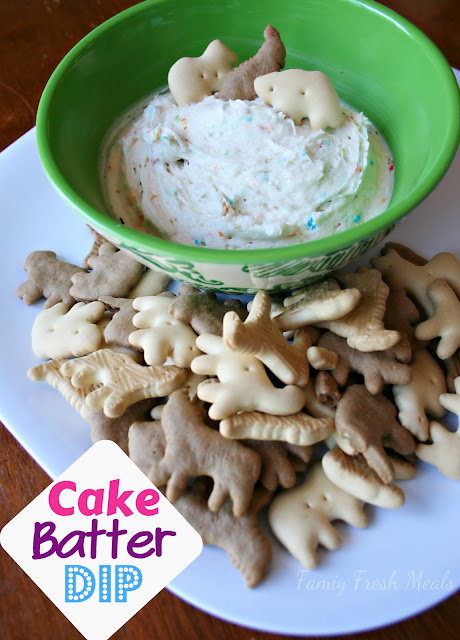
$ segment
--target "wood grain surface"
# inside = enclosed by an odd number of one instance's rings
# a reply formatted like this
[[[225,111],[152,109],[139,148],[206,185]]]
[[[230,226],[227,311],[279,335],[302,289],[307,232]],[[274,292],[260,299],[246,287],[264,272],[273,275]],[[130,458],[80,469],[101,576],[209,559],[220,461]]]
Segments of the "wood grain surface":
[[[0,0],[0,151],[34,126],[36,110],[42,90],[56,65],[78,40],[103,21],[135,3],[128,0]],[[4,551],[0,548],[0,640],[80,640],[82,636],[10,558]],[[206,640],[212,638],[239,640],[274,640],[284,637],[257,632],[227,623],[194,608],[164,590],[113,636],[114,640],[183,640]],[[0,528],[21,510],[50,483],[50,479],[0,424]],[[425,32],[440,48],[452,66],[460,68],[460,0],[388,0],[383,3],[409,19]],[[436,607],[416,617],[393,626],[359,635],[343,636],[351,640],[365,637],[370,640],[454,640],[460,637],[460,592]]]

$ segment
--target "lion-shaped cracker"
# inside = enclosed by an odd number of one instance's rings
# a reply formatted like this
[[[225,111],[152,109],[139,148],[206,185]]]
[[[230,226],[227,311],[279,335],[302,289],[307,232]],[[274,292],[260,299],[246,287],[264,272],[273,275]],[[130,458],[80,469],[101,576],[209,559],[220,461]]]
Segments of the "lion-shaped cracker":
[[[264,42],[255,56],[245,61],[227,75],[220,91],[218,92],[217,97],[223,100],[254,100],[257,96],[254,84],[256,78],[272,72],[276,72],[283,68],[285,63],[286,50],[280,38],[278,31],[271,25],[267,25],[264,31]]]
[[[303,387],[308,383],[309,375],[309,366],[306,355],[307,348],[311,345],[310,335],[308,331],[299,330],[295,336],[293,344],[287,341],[280,330],[270,316],[271,301],[269,295],[266,291],[258,291],[254,299],[248,316],[243,323],[237,312],[229,312],[224,316],[223,327],[223,338],[225,343],[231,350],[255,356],[262,362],[285,384],[296,384]]]
[[[186,390],[180,390],[171,394],[162,412],[161,421],[166,441],[165,455],[160,462],[153,465],[149,471],[148,476],[153,483],[158,486],[166,485],[166,497],[173,503],[182,495],[191,479],[200,476],[209,476],[215,482],[207,503],[212,512],[219,510],[229,496],[232,500],[234,516],[240,517],[247,511],[256,481],[259,477],[261,469],[260,456],[254,451],[237,442],[227,440],[218,432],[207,426],[204,420],[206,410],[194,404],[190,399]]]
[[[404,503],[405,499],[404,492],[393,483],[385,484],[372,468],[371,469],[362,455],[349,456],[338,447],[334,447],[322,457],[322,463],[323,469],[329,480],[348,493],[365,502],[385,508],[400,508]]]
[[[96,323],[100,320],[104,313],[105,309],[103,302],[77,303],[69,309],[68,305],[62,302],[57,304],[50,308],[42,310],[35,318],[32,329],[32,350],[37,357],[42,359],[55,358],[69,358],[73,356],[81,356],[95,351],[101,346],[102,334]]]
[[[272,559],[272,552],[271,543],[258,524],[257,513],[270,499],[271,494],[265,490],[257,488],[247,512],[241,517],[235,517],[232,512],[232,502],[228,499],[218,512],[210,511],[207,505],[209,492],[205,478],[198,478],[193,484],[175,503],[175,507],[198,532],[201,536],[204,544],[212,545],[222,548],[227,552],[232,563],[243,575],[249,588],[254,587],[264,579]]]
[[[457,425],[457,431],[452,432],[436,422],[431,422],[429,430],[429,434],[432,444],[419,444],[416,449],[415,453],[422,460],[438,468],[441,473],[452,480],[460,481],[460,429]],[[456,414],[460,422],[460,376],[455,379],[456,394],[445,393],[440,396],[439,401],[444,408]]]
[[[256,410],[279,415],[286,415],[299,412],[305,402],[304,394],[299,387],[292,385],[281,388],[276,388],[269,379],[262,362],[254,356],[240,353],[227,347],[221,337],[209,334],[198,337],[196,342],[199,349],[207,354],[195,358],[191,364],[192,372],[212,376],[217,376],[218,380],[206,380],[198,385],[197,395],[201,400],[212,403],[208,415],[215,420],[220,420],[239,412]]]
[[[426,441],[429,436],[429,423],[426,413],[436,418],[441,418],[446,412],[439,400],[441,394],[446,393],[447,389],[444,374],[437,362],[426,349],[421,349],[415,352],[412,365],[413,379],[408,385],[393,385],[392,390],[395,402],[399,410],[398,417],[399,422],[421,441]]]
[[[156,366],[164,363],[170,355],[174,363],[178,366],[187,368],[200,352],[195,343],[197,336],[189,325],[181,322],[174,317],[168,310],[172,299],[165,295],[140,297],[133,301],[133,308],[138,311],[132,321],[137,330],[130,334],[129,341],[131,345],[143,349],[145,361],[150,365]]]
[[[331,551],[341,546],[341,536],[331,523],[339,518],[354,527],[363,528],[369,523],[363,509],[363,501],[351,495],[337,486],[328,479],[323,470],[319,460],[310,468],[305,482],[298,487],[282,491],[273,501],[269,509],[269,523],[275,535],[294,557],[298,559],[305,568],[311,569],[317,566],[319,561],[316,551],[319,543]]]
[[[308,118],[312,130],[324,130],[328,127],[336,128],[341,125],[343,118],[342,110],[338,96],[328,76],[320,71],[308,71],[301,69],[290,69],[283,71],[275,71],[259,77],[255,79],[254,84],[255,93],[267,104],[291,118],[299,126],[304,118]]]
[[[42,297],[47,298],[43,308],[47,309],[59,302],[64,302],[70,308],[75,304],[76,300],[69,292],[72,285],[71,278],[76,274],[86,274],[85,270],[75,265],[58,260],[55,253],[51,251],[35,251],[28,255],[24,263],[24,268],[27,272],[27,280],[18,286],[15,294],[29,306]]]
[[[214,40],[207,47],[201,57],[185,57],[176,61],[169,71],[168,76],[168,83],[170,91],[179,107],[198,102],[222,88],[225,77],[233,68],[237,61],[237,55],[219,40]]]
[[[410,433],[396,419],[397,410],[391,401],[381,394],[376,396],[371,395],[364,385],[351,385],[346,389],[336,408],[335,423],[337,431],[348,443],[354,454],[362,453],[370,467],[375,470],[378,475],[385,484],[390,484],[394,478],[394,469],[385,451],[384,447],[390,448],[403,455],[415,452],[415,443]]]
[[[222,335],[223,329],[223,318],[228,311],[233,310],[243,321],[247,318],[248,313],[243,304],[238,299],[229,299],[222,303],[218,301],[215,293],[208,291],[202,291],[192,286],[183,283],[179,288],[179,296],[172,301],[169,306],[169,312],[178,320],[183,323],[189,324],[198,335],[207,334]]]
[[[133,256],[124,250],[120,250],[109,242],[104,242],[99,249],[99,255],[88,257],[88,263],[92,270],[91,272],[77,273],[72,276],[72,285],[69,292],[76,300],[87,301],[97,300],[102,296],[125,297],[140,279],[144,267]]]
[[[184,383],[188,374],[188,370],[173,366],[160,366],[156,367],[139,365],[130,357],[105,348],[88,355],[62,363],[61,372],[70,379],[73,386],[80,389],[86,389],[94,384],[99,386],[88,394],[85,401],[88,408],[103,408],[107,417],[116,418],[122,415],[127,407],[143,399],[155,397],[162,397],[171,393]]]

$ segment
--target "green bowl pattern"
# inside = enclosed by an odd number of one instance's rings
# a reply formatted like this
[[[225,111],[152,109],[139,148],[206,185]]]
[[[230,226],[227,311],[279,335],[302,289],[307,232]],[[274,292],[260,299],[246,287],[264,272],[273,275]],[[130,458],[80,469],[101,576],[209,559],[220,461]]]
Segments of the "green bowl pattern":
[[[457,148],[460,131],[460,103],[458,86],[451,68],[436,46],[419,30],[396,13],[371,0],[234,0],[224,3],[207,0],[152,0],[138,4],[111,19],[86,36],[59,64],[44,91],[37,114],[37,141],[42,164],[53,185],[90,225],[146,263],[189,283],[227,292],[249,292],[261,287],[274,290],[298,286],[328,273],[369,249],[386,235],[392,226],[424,199],[446,172]],[[122,113],[166,83],[168,70],[178,57],[200,55],[211,40],[219,38],[237,52],[240,61],[253,55],[262,42],[264,27],[271,22],[280,32],[287,49],[286,68],[320,69],[329,75],[342,100],[365,113],[387,139],[395,162],[395,188],[387,211],[348,230],[302,244],[255,250],[219,250],[182,245],[143,234],[121,225],[108,214],[101,189],[99,167],[101,144],[109,128]]]

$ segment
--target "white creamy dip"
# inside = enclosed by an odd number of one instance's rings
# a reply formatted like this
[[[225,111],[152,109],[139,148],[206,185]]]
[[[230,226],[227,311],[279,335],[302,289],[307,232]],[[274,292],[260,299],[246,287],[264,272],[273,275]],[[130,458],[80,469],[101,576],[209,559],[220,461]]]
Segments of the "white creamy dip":
[[[343,122],[339,128],[313,131],[306,119],[301,126],[296,126],[291,119],[261,101],[221,100],[211,96],[198,103],[178,107],[169,95],[156,94],[137,120],[116,130],[109,141],[104,159],[104,178],[106,196],[115,216],[131,227],[185,244],[217,248],[253,248],[272,247],[303,242],[348,229],[382,212],[388,206],[393,186],[393,161],[385,141],[365,116],[343,105]]]

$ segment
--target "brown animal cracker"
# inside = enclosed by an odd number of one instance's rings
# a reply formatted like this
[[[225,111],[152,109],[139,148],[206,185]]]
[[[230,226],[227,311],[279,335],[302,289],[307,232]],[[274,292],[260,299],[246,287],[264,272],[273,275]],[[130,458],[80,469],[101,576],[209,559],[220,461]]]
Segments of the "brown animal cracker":
[[[261,440],[275,440],[303,446],[312,445],[325,439],[333,432],[334,422],[331,418],[315,418],[302,412],[286,416],[280,416],[270,415],[256,411],[239,413],[220,421],[220,432],[227,438],[247,438]]]
[[[398,384],[402,385],[409,384],[412,379],[412,371],[410,366],[397,361],[395,355],[392,350],[381,352],[361,352],[348,346],[347,342],[342,338],[330,332],[326,332],[321,336],[318,345],[336,352],[339,356],[339,362],[337,366],[331,373],[339,386],[346,386],[351,370],[363,374],[367,389],[373,394],[381,393],[385,384]]]
[[[294,557],[298,559],[305,568],[311,569],[317,566],[319,560],[316,551],[319,543],[331,551],[341,546],[341,537],[331,523],[335,520],[340,519],[355,527],[364,528],[369,523],[363,509],[363,501],[356,498],[337,486],[328,479],[323,470],[319,460],[309,470],[306,481],[297,487],[281,491],[269,507],[269,523],[275,535]]]
[[[312,377],[304,390],[305,402],[305,408],[307,413],[317,418],[330,418],[334,424],[335,414],[335,408],[325,404],[321,403],[317,397],[315,389],[315,381]]]
[[[110,310],[114,312],[110,321],[104,329],[103,334],[105,340],[107,344],[111,345],[113,344],[140,351],[143,349],[133,346],[129,341],[129,335],[137,329],[133,323],[133,319],[137,312],[134,308],[132,299],[124,298],[117,298],[110,296],[104,296],[99,298]]]
[[[198,335],[207,334],[212,334],[222,336],[223,326],[223,318],[228,311],[233,310],[240,318],[243,322],[247,317],[248,313],[244,306],[239,300],[235,299],[226,300],[223,304],[219,302],[215,293],[208,291],[203,291],[186,284],[179,286],[179,295],[170,303],[169,312],[179,321],[190,325]]]
[[[270,317],[270,310],[271,302],[268,293],[264,291],[258,291],[254,299],[249,315],[243,323],[238,315],[234,312],[229,312],[225,315],[223,323],[223,335],[225,344],[231,349],[242,353],[255,356],[260,360],[285,384],[295,384],[302,386],[307,384],[309,377],[309,367],[306,356],[306,350],[311,344],[309,331],[300,331],[296,334],[293,344],[289,343],[275,323]]]
[[[335,447],[325,454],[322,459],[323,469],[329,480],[348,493],[365,502],[385,508],[400,508],[404,503],[405,499],[404,492],[394,484],[385,484],[372,468],[371,469],[362,455],[350,456],[343,452],[339,447]]]
[[[91,269],[90,263],[93,258],[98,256],[100,248],[103,244],[109,242],[106,238],[89,225],[87,226],[93,237],[93,242],[92,246],[90,250],[82,262],[82,266],[87,270]]]
[[[209,476],[215,481],[208,502],[209,508],[213,511],[219,510],[229,496],[232,500],[234,516],[242,516],[248,509],[255,484],[260,474],[261,468],[260,455],[237,442],[226,440],[219,432],[209,428],[204,421],[206,410],[193,404],[186,390],[182,390],[172,393],[162,412],[161,420],[166,440],[166,448],[164,458],[149,470],[149,479],[158,486],[167,484],[166,497],[173,503],[182,495],[191,479],[198,476]]]
[[[256,489],[252,502],[246,514],[241,517],[235,517],[232,512],[232,502],[228,499],[217,513],[208,509],[208,493],[205,482],[200,478],[176,501],[174,505],[185,518],[200,534],[204,543],[222,548],[227,552],[233,564],[244,576],[247,586],[251,588],[260,583],[265,577],[272,558],[271,544],[258,524],[257,512],[269,499],[271,494],[261,489]]]
[[[285,63],[286,50],[280,38],[278,31],[269,24],[264,31],[265,42],[264,42],[255,56],[245,61],[227,75],[220,90],[217,94],[217,97],[223,100],[254,100],[257,96],[254,86],[254,82],[257,77],[282,69]]]
[[[86,274],[85,270],[75,265],[58,260],[55,253],[51,251],[35,251],[28,255],[24,263],[24,268],[27,272],[27,280],[18,286],[15,294],[29,306],[42,297],[47,298],[43,308],[47,309],[59,302],[66,303],[70,309],[75,304],[76,300],[69,292],[72,285],[71,278],[76,274]]]
[[[92,409],[86,417],[86,420],[91,427],[91,438],[94,443],[103,440],[110,440],[114,442],[128,455],[128,433],[131,426],[134,422],[144,419],[150,412],[157,402],[157,399],[146,399],[129,406],[122,415],[116,418],[108,418],[101,409]]]
[[[356,288],[343,290],[335,279],[327,279],[293,292],[292,296],[285,298],[284,303],[285,309],[282,314],[276,316],[275,323],[282,331],[294,329],[324,321],[335,320],[349,314],[358,303],[362,295]]]
[[[207,380],[199,384],[197,394],[201,400],[212,403],[208,415],[215,420],[221,420],[241,411],[250,411],[254,410],[277,414],[285,414],[295,413],[303,407],[305,400],[301,389],[293,385],[282,388],[276,388],[269,379],[262,363],[254,355],[246,355],[232,350],[225,345],[223,339],[219,336],[209,334],[200,336],[196,340],[197,347],[207,354],[194,359],[191,364],[192,371],[201,375],[217,376],[218,380]]]
[[[166,445],[166,440],[160,419],[152,421],[138,420],[132,423],[128,432],[128,446],[129,456],[132,460],[144,474],[148,476],[149,472],[153,465],[158,464],[164,456]]]
[[[116,418],[122,415],[129,406],[144,399],[165,396],[172,392],[184,383],[188,373],[187,370],[172,366],[149,367],[140,365],[128,356],[117,353],[108,349],[103,349],[87,356],[67,361],[61,366],[61,372],[71,379],[72,385],[80,389],[87,389],[95,385],[99,385],[97,389],[88,393],[85,401],[88,408],[103,408],[107,417]]]
[[[294,486],[296,482],[296,472],[289,451],[283,442],[269,442],[258,440],[246,439],[241,441],[243,445],[255,451],[259,454],[261,461],[261,472],[259,482],[268,490],[273,492],[280,486],[287,488]]]
[[[315,393],[320,403],[332,407],[336,407],[341,397],[341,395],[337,383],[331,375],[325,371],[320,371],[317,375],[314,382],[315,384]]]
[[[391,483],[394,478],[394,469],[383,447],[388,447],[401,454],[406,455],[415,451],[415,444],[411,435],[396,419],[397,410],[391,401],[381,394],[376,396],[371,395],[363,385],[353,385],[346,389],[336,408],[335,421],[337,431],[343,438],[347,440],[354,453],[362,453],[370,467],[374,469],[385,484]]]
[[[429,423],[426,413],[436,418],[440,418],[446,413],[444,408],[440,403],[439,398],[441,394],[446,393],[447,389],[444,374],[437,362],[425,348],[415,352],[412,366],[413,378],[408,385],[393,385],[392,390],[395,402],[399,410],[398,417],[399,422],[405,427],[417,438],[422,441],[426,441],[429,436]]]
[[[334,276],[345,289],[355,288],[360,291],[361,297],[358,303],[349,314],[337,320],[317,323],[318,326],[329,329],[334,333],[346,339],[349,346],[363,352],[378,351],[384,351],[394,346],[400,338],[398,331],[386,330],[383,323],[387,298],[389,293],[389,288],[382,280],[382,275],[378,270],[359,267],[355,273],[338,272]]]
[[[77,300],[92,301],[104,296],[125,297],[140,279],[144,266],[124,250],[118,250],[112,243],[106,242],[100,246],[98,256],[92,256],[88,259],[88,263],[93,270],[89,272],[77,273],[72,277],[71,295]]]
[[[458,349],[452,356],[444,361],[447,369],[446,376],[447,389],[449,393],[455,393],[455,378],[460,376],[460,352]]]
[[[424,342],[416,340],[415,335],[415,324],[420,320],[420,314],[417,308],[407,295],[404,289],[394,291],[390,291],[386,306],[384,320],[384,324],[388,329],[397,330],[401,337],[400,340],[392,349],[398,361],[405,363],[410,363],[412,359],[412,353],[418,348],[425,346]]]

